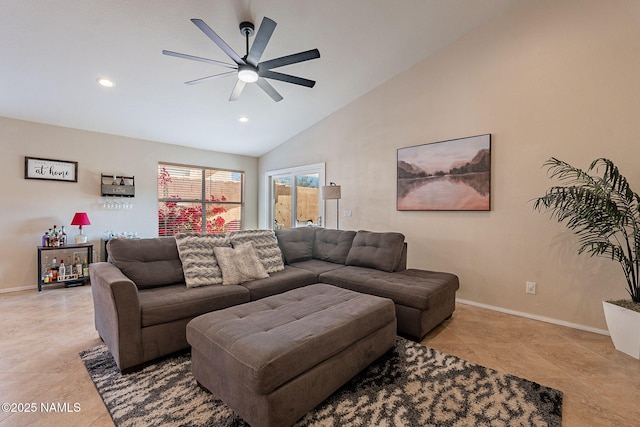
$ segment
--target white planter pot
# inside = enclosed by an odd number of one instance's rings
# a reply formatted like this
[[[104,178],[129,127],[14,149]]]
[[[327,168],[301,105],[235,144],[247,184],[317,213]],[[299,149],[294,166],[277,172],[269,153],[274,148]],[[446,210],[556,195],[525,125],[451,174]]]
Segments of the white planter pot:
[[[616,349],[640,360],[640,313],[626,308],[603,301],[603,305],[606,323],[614,345]]]

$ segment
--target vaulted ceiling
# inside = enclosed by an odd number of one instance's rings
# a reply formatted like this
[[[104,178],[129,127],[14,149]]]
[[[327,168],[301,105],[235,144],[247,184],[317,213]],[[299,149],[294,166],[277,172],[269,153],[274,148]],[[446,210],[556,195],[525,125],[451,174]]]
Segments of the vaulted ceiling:
[[[513,6],[522,0],[270,0],[147,0],[125,1],[71,0],[0,0],[0,116],[237,154],[258,156],[268,151]],[[203,19],[240,57],[245,54],[245,40],[237,26],[243,21],[252,21],[258,29],[264,15],[278,23],[262,58],[266,60],[315,48],[320,50],[320,59],[286,66],[276,70],[317,81],[315,88],[309,88],[271,80],[271,84],[285,99],[276,103],[254,84],[248,84],[238,101],[228,101],[236,80],[234,75],[188,86],[184,82],[226,71],[215,65],[161,55],[163,49],[229,62],[229,58],[191,22],[192,17]],[[100,76],[112,79],[117,85],[112,88],[100,87],[96,81]],[[244,123],[237,121],[242,115],[249,119]]]

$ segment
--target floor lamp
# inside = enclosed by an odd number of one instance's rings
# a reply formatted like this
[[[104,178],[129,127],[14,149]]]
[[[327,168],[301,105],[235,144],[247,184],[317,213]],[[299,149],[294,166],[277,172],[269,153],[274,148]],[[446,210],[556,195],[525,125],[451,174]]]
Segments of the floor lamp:
[[[339,229],[339,201],[341,197],[341,186],[337,185],[331,181],[329,186],[322,186],[322,196],[323,200],[336,200],[336,229],[340,230]]]

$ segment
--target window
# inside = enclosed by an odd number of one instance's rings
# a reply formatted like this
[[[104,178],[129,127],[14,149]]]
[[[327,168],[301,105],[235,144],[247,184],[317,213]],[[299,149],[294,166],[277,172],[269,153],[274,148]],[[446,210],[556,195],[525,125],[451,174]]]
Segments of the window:
[[[171,236],[181,232],[222,233],[242,229],[243,192],[244,172],[189,166],[158,163],[158,222],[159,236]]]

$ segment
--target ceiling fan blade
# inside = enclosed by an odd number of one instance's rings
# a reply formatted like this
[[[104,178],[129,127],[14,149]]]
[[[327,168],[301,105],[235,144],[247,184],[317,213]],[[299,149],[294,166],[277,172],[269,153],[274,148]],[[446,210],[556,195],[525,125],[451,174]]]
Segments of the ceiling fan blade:
[[[280,102],[283,98],[264,78],[260,77],[257,81],[256,84],[262,89],[276,102]]]
[[[268,70],[262,71],[259,74],[261,77],[273,79],[285,82],[299,85],[311,88],[315,86],[315,81],[299,77],[272,71]]]
[[[246,84],[246,82],[244,82],[238,79],[230,96],[229,101],[233,101],[237,100],[240,96]]]
[[[209,80],[216,78],[223,77],[229,75],[236,74],[236,71],[227,71],[229,72],[225,72],[205,77],[185,82],[185,84],[192,85],[202,83]]]
[[[191,19],[191,21],[217,45],[233,60],[238,64],[244,65],[246,62],[228,45],[203,21],[199,19]]]
[[[260,59],[267,45],[276,26],[276,22],[266,17],[264,17],[245,61],[254,66],[257,66]]]
[[[259,65],[259,69],[267,70],[305,61],[315,59],[320,57],[320,53],[318,49],[313,49],[308,51],[298,53],[262,62]]]
[[[176,52],[165,50],[161,51],[165,55],[202,62],[209,63],[229,68],[237,69],[237,64],[231,64],[220,61],[195,56]]]

